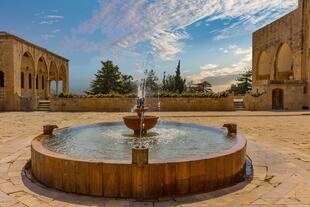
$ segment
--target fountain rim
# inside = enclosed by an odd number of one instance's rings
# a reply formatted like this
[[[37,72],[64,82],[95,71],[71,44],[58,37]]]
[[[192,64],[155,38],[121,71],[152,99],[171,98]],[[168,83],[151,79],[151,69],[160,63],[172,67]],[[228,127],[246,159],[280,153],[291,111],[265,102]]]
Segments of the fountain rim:
[[[31,142],[31,150],[38,152],[42,155],[64,160],[73,161],[83,162],[87,163],[118,164],[132,164],[131,160],[125,160],[95,159],[84,159],[77,157],[71,156],[64,154],[55,152],[47,148],[43,145],[43,141],[51,136],[51,135],[40,134],[34,138]],[[148,161],[150,165],[155,164],[165,164],[180,163],[194,161],[204,160],[217,158],[227,156],[242,150],[247,146],[247,140],[238,132],[235,138],[229,138],[227,135],[227,139],[236,139],[236,143],[230,148],[226,150],[219,151],[219,152],[207,155],[188,157],[190,158],[180,158],[161,160],[152,159]],[[118,124],[123,122],[116,121],[114,122],[102,122],[90,124],[85,124],[55,129],[54,132],[55,133],[59,132],[65,129],[72,128],[77,128],[87,126],[103,124],[107,125],[108,124]],[[220,128],[212,127],[205,125],[194,124],[187,122],[161,122],[164,123],[187,124],[196,126],[200,126],[205,127],[216,130],[220,130]]]

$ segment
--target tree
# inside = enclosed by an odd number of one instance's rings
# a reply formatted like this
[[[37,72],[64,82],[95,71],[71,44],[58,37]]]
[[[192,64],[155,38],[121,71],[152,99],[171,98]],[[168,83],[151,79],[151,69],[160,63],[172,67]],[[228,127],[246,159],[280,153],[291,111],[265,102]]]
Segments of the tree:
[[[204,81],[198,85],[201,85],[201,87],[203,91],[204,92],[208,92],[212,91],[211,87],[212,87],[211,83],[210,83],[207,81]]]
[[[162,87],[163,90],[166,90],[166,72],[163,73]]]
[[[193,92],[210,92],[213,90],[211,89],[212,87],[211,83],[207,82],[209,81],[203,81],[203,82],[195,84],[192,82],[189,86],[190,91]]]
[[[120,89],[119,93],[124,94],[131,93],[137,90],[137,86],[136,85],[133,81],[133,77],[130,75],[122,75],[121,87],[121,91]]]
[[[252,71],[251,69],[247,69],[244,73],[240,74],[240,76],[236,79],[237,83],[236,84],[232,84],[229,90],[227,90],[231,93],[240,94],[245,94],[247,92],[252,90]]]
[[[157,91],[159,87],[157,83],[158,79],[158,78],[154,70],[149,70],[151,71],[145,70],[144,75],[145,73],[145,81],[146,89],[152,91],[152,92]]]
[[[113,92],[122,93],[128,93],[134,91],[135,87],[132,76],[124,75],[121,74],[117,65],[113,65],[113,61],[107,60],[109,61],[101,61],[102,67],[95,75],[95,79],[91,82],[90,91],[91,94],[108,94]]]
[[[171,92],[175,92],[175,76],[171,75],[169,75],[166,77],[165,90]]]
[[[174,80],[175,85],[174,90],[175,92],[182,93],[185,89],[185,85],[186,81],[184,78],[183,80],[181,76],[180,65],[180,59],[179,61],[176,69],[175,82]]]

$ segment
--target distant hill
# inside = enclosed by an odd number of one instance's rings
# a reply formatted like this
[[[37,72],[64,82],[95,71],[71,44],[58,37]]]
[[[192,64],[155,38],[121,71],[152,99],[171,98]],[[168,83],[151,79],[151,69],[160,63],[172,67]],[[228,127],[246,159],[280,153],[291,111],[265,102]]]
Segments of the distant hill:
[[[215,92],[218,92],[223,91],[229,88],[231,84],[235,83],[236,78],[240,75],[238,74],[231,74],[233,75],[216,76],[212,77],[208,77],[202,80],[202,81],[206,81],[210,82],[212,86],[212,90]]]

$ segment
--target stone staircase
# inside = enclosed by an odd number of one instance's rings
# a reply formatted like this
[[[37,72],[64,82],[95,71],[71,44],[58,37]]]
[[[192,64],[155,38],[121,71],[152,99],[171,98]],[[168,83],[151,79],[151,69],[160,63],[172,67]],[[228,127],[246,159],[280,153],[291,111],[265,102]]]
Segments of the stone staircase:
[[[50,109],[50,101],[48,100],[39,100],[38,106],[37,109],[39,111],[49,111]]]
[[[234,107],[236,111],[244,111],[245,109],[245,105],[243,99],[242,100],[234,101]]]

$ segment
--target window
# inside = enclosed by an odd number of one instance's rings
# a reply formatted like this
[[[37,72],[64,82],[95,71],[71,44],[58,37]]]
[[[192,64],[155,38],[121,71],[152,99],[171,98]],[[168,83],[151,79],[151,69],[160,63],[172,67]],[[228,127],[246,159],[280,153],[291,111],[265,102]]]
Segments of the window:
[[[21,72],[21,88],[24,89],[24,74],[25,73]]]
[[[44,84],[45,80],[44,82],[44,76],[42,76],[42,84],[41,85],[43,90],[44,88]]]
[[[4,87],[4,72],[0,71],[0,87]]]
[[[32,89],[32,76],[30,72],[28,76],[29,89]]]
[[[38,74],[36,77],[36,89],[39,89],[39,85]]]

